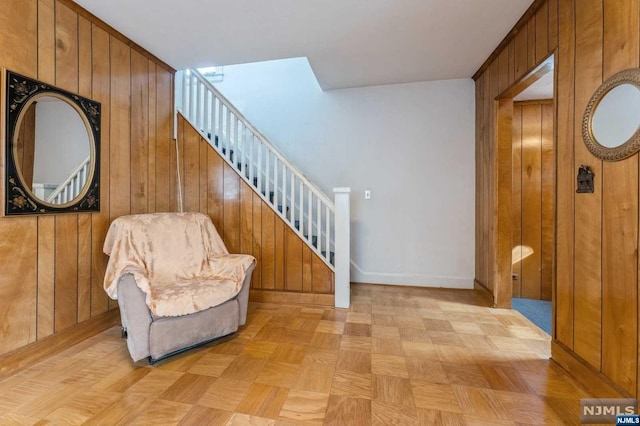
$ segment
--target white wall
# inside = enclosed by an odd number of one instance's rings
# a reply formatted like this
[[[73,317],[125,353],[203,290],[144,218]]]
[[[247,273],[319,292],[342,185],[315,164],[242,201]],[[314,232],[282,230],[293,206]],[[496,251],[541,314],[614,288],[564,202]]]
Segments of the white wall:
[[[352,187],[352,277],[352,281],[361,282],[471,288],[474,274],[474,199],[475,136],[474,85],[471,79],[415,83],[326,91],[321,91],[305,58],[224,67],[224,82],[214,84],[277,148],[332,199],[332,187]],[[364,200],[364,189],[371,189],[372,199]]]

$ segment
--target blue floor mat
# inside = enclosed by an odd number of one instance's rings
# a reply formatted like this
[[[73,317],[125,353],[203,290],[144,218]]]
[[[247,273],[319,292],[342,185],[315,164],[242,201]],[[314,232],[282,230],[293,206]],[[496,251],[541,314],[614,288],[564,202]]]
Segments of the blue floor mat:
[[[538,300],[519,298],[512,298],[512,308],[520,313],[548,334],[551,335],[551,302],[549,301]]]

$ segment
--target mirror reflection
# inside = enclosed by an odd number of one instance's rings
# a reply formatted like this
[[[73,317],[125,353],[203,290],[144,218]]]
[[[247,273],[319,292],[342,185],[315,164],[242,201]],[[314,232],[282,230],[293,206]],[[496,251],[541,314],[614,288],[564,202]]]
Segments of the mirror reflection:
[[[59,97],[43,94],[33,98],[24,108],[18,120],[18,128],[14,145],[16,165],[26,188],[30,188],[33,195],[41,201],[57,205],[66,204],[81,195],[88,182],[90,166],[90,156],[91,146],[87,127],[76,109]]]
[[[640,125],[640,91],[635,85],[629,84],[622,84],[613,88],[603,96],[595,110],[592,121],[592,132],[594,137],[599,144],[608,148],[614,148],[623,144],[631,138],[638,129]]]

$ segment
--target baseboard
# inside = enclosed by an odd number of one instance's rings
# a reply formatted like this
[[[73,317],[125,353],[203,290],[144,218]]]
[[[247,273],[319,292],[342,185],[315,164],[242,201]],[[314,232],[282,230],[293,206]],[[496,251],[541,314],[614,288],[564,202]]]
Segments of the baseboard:
[[[119,309],[114,309],[69,328],[11,352],[0,357],[0,380],[5,378],[29,367],[49,357],[53,356],[86,339],[116,325],[120,324],[120,320]]]
[[[491,306],[495,306],[495,303],[493,293],[484,285],[479,281],[476,279],[474,279],[474,289],[480,291],[478,292],[484,296],[491,305]]]
[[[456,277],[436,276],[424,274],[398,273],[372,272],[362,270],[352,259],[351,264],[351,282],[375,284],[397,285],[438,288],[465,289],[473,289],[473,278],[461,277]]]
[[[573,378],[585,387],[594,397],[603,398],[625,398],[634,397],[614,383],[612,381],[583,360],[570,349],[560,342],[554,339],[551,343],[551,359],[561,366]]]
[[[332,294],[306,293],[252,289],[251,288],[249,295],[249,301],[260,303],[277,303],[294,304],[311,305],[334,306],[334,295]]]

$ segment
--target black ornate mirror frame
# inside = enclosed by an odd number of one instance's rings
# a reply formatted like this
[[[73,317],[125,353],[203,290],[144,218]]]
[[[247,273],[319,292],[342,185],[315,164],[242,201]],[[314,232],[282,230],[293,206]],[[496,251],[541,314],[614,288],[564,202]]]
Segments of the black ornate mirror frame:
[[[72,212],[97,212],[100,208],[100,188],[99,184],[100,170],[100,138],[101,108],[100,103],[7,70],[5,77],[5,92],[6,96],[5,115],[5,156],[6,160],[5,175],[5,216],[17,215],[46,214]],[[16,164],[14,145],[17,127],[20,123],[21,113],[34,97],[47,94],[62,99],[68,103],[79,113],[89,132],[91,162],[89,177],[80,195],[69,203],[57,205],[45,202],[34,196],[30,188],[25,185]]]

